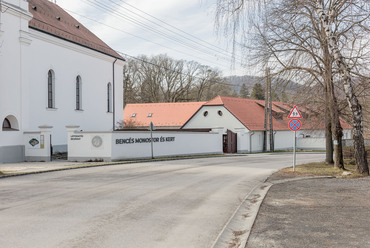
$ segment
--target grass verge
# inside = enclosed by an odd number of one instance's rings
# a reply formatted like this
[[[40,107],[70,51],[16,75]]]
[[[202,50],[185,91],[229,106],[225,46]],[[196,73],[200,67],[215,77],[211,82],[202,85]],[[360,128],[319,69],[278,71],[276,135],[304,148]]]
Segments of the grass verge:
[[[334,165],[331,164],[329,165],[324,162],[318,162],[314,163],[310,163],[296,166],[294,173],[292,167],[285,168],[273,174],[268,180],[275,180],[287,178],[303,177],[316,176],[331,176],[339,178],[355,178],[364,177],[363,175],[356,172],[356,165],[352,163],[348,162],[345,163],[345,170],[334,168]]]

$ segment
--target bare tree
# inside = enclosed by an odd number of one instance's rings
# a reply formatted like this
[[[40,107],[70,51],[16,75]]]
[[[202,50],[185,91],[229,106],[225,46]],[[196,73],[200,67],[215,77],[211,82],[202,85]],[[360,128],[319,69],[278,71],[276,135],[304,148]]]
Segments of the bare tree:
[[[249,46],[258,51],[255,58],[258,63],[273,65],[278,73],[294,75],[295,80],[303,79],[307,84],[320,85],[326,90],[324,97],[327,101],[331,118],[330,125],[333,131],[335,143],[336,159],[335,163],[336,167],[343,168],[343,164],[341,144],[342,132],[337,104],[334,82],[335,75],[338,71],[348,83],[344,83],[347,99],[351,98],[350,106],[357,122],[353,121],[354,128],[360,130],[354,133],[354,139],[358,140],[356,150],[366,151],[361,145],[362,127],[357,127],[360,123],[361,110],[348,81],[351,77],[348,66],[343,57],[338,56],[339,48],[347,47],[345,41],[339,46],[336,42],[336,51],[333,45],[333,34],[355,38],[352,44],[352,48],[357,48],[348,51],[364,50],[365,45],[361,41],[360,31],[366,30],[363,24],[369,13],[361,14],[358,10],[365,10],[365,4],[360,1],[325,1],[325,6],[330,9],[331,18],[323,18],[325,12],[318,7],[324,8],[324,1],[315,0],[287,1],[266,1],[263,9],[252,6],[265,15],[251,15],[254,22],[259,39],[258,43],[248,43],[246,32],[240,35],[239,43]],[[232,32],[235,45],[236,32],[244,27],[242,20],[248,20],[245,16],[257,11],[251,12],[251,4],[257,2],[261,3],[264,1],[251,1],[235,0],[231,1],[219,0],[218,4],[217,21],[223,21],[227,29]],[[357,68],[361,59],[360,52],[347,54],[352,66]],[[360,152],[356,159],[359,172],[367,174],[366,169],[360,169],[368,166],[362,157],[364,153]],[[338,67],[332,66],[334,61]],[[333,28],[335,32],[328,33]],[[350,17],[352,22],[347,22]]]
[[[358,6],[360,10],[365,10],[361,4],[362,3],[356,3],[356,5],[352,7],[352,3],[357,1],[334,1],[327,5],[327,10],[323,0],[316,0],[317,13],[320,18],[325,30],[326,37],[330,48],[333,54],[335,62],[343,79],[344,89],[348,103],[352,113],[352,123],[354,127],[353,134],[354,142],[355,158],[358,172],[362,174],[369,174],[369,170],[367,160],[363,134],[363,121],[362,108],[353,89],[353,86],[351,73],[351,69],[339,49],[337,34],[332,29],[332,25],[337,19],[341,11],[346,11],[344,10],[351,7],[351,11],[357,9]],[[361,19],[356,22],[360,24],[369,18],[369,13],[365,11],[365,15],[357,13],[364,18]]]
[[[173,102],[190,101],[200,101],[209,100],[218,95],[230,96],[235,93],[222,76],[221,72],[208,66],[202,65],[195,61],[175,60],[165,55],[158,55],[151,57],[141,56],[137,59],[129,60],[124,70],[124,93],[125,103]]]

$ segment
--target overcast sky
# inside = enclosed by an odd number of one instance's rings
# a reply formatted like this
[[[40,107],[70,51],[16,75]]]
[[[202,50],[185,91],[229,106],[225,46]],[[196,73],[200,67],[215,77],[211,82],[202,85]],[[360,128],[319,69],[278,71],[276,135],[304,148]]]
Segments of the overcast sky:
[[[149,56],[153,55],[164,54],[176,59],[193,60],[205,65],[220,69],[225,76],[230,75],[242,75],[247,73],[237,62],[232,69],[230,46],[225,38],[216,34],[214,27],[214,13],[216,0],[161,0],[157,1],[149,0],[106,0],[102,1],[96,0],[57,0],[57,4],[66,10],[78,20],[114,49],[122,53],[135,57],[142,54]]]

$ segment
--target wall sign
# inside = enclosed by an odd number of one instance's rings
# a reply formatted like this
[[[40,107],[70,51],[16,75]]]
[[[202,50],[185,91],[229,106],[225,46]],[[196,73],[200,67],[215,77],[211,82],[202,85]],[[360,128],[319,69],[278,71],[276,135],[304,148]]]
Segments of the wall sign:
[[[44,144],[43,134],[42,137],[39,135],[31,135],[28,138],[28,140],[27,144],[28,148],[37,149],[43,148],[42,146],[41,148],[41,144],[43,146],[44,145],[43,142]]]
[[[81,140],[82,137],[83,139],[83,135],[73,135],[69,136],[72,137],[69,139],[74,140]]]
[[[101,137],[99,136],[94,136],[91,142],[93,143],[91,144],[95,147],[100,147],[102,145],[103,141]]]
[[[126,144],[143,143],[151,143],[153,139],[154,144],[156,142],[164,143],[162,142],[173,142],[175,141],[175,137],[166,137],[160,136],[162,137],[144,138],[132,138],[132,137],[124,139],[116,139],[116,144]]]

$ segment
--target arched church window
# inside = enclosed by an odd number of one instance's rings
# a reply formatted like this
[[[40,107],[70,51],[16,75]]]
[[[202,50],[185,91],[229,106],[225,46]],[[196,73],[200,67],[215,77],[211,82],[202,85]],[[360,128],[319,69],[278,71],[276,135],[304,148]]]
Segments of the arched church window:
[[[82,83],[81,78],[82,77],[78,76],[76,78],[76,110],[82,110]]]
[[[55,75],[53,70],[49,70],[48,73],[48,81],[47,85],[48,93],[48,108],[55,108]]]
[[[111,113],[112,111],[113,113],[113,98],[112,85],[113,84],[109,83],[107,85],[107,112]]]

